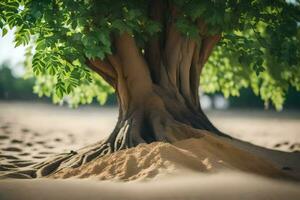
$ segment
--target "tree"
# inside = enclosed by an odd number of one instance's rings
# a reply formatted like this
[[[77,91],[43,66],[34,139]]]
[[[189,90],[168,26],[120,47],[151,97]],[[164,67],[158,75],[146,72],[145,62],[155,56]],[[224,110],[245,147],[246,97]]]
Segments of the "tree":
[[[72,1],[60,0],[25,0],[21,1],[5,0],[0,3],[0,25],[4,36],[8,28],[16,27],[15,38],[16,45],[29,45],[27,55],[28,70],[33,72],[37,79],[36,89],[40,95],[53,96],[54,101],[58,102],[65,97],[73,104],[90,103],[95,96],[102,104],[109,92],[116,91],[119,103],[119,117],[115,129],[107,139],[88,148],[82,153],[72,152],[66,155],[59,156],[54,160],[40,164],[37,168],[42,168],[41,174],[46,175],[64,166],[78,166],[105,154],[144,143],[159,141],[171,142],[191,137],[197,134],[199,130],[207,130],[213,135],[229,137],[217,129],[209,120],[201,109],[198,92],[199,82],[205,91],[210,92],[222,91],[225,96],[238,96],[240,88],[249,87],[267,103],[271,101],[277,109],[281,109],[288,87],[294,87],[300,91],[300,72],[299,68],[300,54],[300,36],[299,27],[300,11],[299,0],[290,2],[283,0],[166,0],[100,0],[76,0]]]
[[[33,99],[37,97],[32,93],[32,88],[34,83],[33,79],[29,79],[25,80],[21,77],[15,77],[10,67],[8,67],[12,65],[7,62],[3,62],[5,63],[0,64],[0,99],[10,100],[13,99]]]

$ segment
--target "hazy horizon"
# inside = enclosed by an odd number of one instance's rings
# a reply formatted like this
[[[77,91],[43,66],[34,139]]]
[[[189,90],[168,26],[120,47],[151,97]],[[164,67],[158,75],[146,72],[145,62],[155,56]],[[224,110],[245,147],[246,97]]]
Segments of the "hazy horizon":
[[[22,75],[24,71],[23,64],[25,57],[25,47],[21,45],[17,47],[15,47],[14,40],[14,31],[12,30],[8,30],[7,34],[3,37],[2,38],[2,33],[1,31],[0,44],[0,64],[2,64],[6,61],[12,68],[15,75],[20,76]]]

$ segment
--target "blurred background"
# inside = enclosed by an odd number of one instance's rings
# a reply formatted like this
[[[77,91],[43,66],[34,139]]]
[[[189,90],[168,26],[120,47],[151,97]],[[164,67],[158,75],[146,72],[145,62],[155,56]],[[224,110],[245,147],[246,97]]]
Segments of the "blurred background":
[[[77,109],[70,108],[66,105],[53,105],[50,99],[45,97],[40,98],[33,92],[34,78],[26,79],[23,77],[24,73],[24,58],[25,48],[21,46],[14,48],[13,37],[13,32],[9,31],[5,37],[0,38],[0,147],[3,152],[0,156],[15,155],[30,156],[31,159],[43,159],[48,154],[58,153],[72,149],[76,149],[104,138],[112,131],[117,119],[117,103],[114,94],[110,95],[105,105],[101,107],[96,101],[90,105],[79,106]],[[300,151],[300,94],[293,90],[289,91],[283,110],[278,112],[272,107],[266,109],[263,102],[249,89],[243,89],[241,93],[240,97],[231,97],[226,99],[220,94],[201,94],[201,103],[206,112],[215,125],[225,132],[231,135],[258,145],[264,146],[268,148],[286,151]]]

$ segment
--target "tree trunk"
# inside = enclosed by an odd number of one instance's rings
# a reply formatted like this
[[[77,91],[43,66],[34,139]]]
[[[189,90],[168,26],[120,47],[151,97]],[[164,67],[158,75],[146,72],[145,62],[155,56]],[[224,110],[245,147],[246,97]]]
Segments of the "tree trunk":
[[[128,34],[124,34],[116,39],[117,55],[107,58],[115,70],[117,79],[115,88],[117,93],[120,107],[119,115],[119,119],[115,129],[107,141],[110,145],[110,151],[114,151],[128,147],[133,147],[141,143],[149,143],[155,141],[164,141],[169,142],[190,137],[188,133],[179,133],[176,127],[180,124],[184,126],[189,126],[193,128],[207,130],[222,135],[222,133],[215,128],[202,111],[200,105],[198,95],[198,89],[192,92],[191,85],[197,85],[190,78],[192,72],[190,69],[193,65],[200,64],[193,60],[196,56],[192,55],[200,50],[195,51],[196,46],[194,41],[187,39],[176,41],[182,45],[171,43],[174,37],[181,38],[180,34],[176,32],[177,36],[170,35],[170,46],[166,47],[166,55],[165,65],[162,61],[159,66],[149,67],[143,56],[139,51],[132,36]],[[154,74],[148,69],[160,69],[160,72]],[[93,65],[98,65],[94,61]],[[154,76],[159,74],[159,78]],[[199,82],[199,79],[194,80]],[[99,63],[98,67],[101,67]]]

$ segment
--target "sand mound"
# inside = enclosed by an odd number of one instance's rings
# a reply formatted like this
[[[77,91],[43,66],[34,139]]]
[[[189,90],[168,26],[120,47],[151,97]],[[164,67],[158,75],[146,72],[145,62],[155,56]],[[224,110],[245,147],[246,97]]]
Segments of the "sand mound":
[[[204,172],[209,173],[216,172],[222,169],[234,169],[272,176],[282,175],[281,172],[266,161],[243,150],[238,147],[228,143],[219,138],[212,137],[207,135],[201,138],[194,138],[185,140],[172,144],[158,142],[150,144],[141,144],[134,148],[123,150],[97,159],[79,168],[67,168],[60,171],[53,175],[54,178],[68,178],[72,177],[81,178],[94,178],[100,180],[123,180],[123,181],[152,178],[158,176],[172,175],[181,173],[196,172]]]

